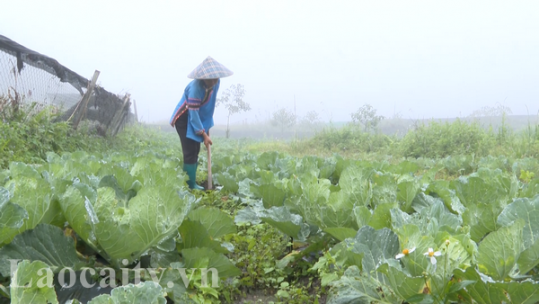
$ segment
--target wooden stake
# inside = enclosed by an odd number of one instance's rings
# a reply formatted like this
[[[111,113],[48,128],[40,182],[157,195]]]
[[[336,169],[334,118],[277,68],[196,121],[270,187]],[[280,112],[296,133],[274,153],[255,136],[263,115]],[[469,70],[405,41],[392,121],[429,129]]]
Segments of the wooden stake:
[[[75,120],[73,125],[75,129],[77,128],[80,122],[83,118],[85,116],[88,104],[89,101],[93,92],[96,83],[100,73],[100,71],[96,70],[89,84],[86,92],[74,111],[68,121],[73,117],[76,115]],[[77,113],[81,113],[77,115],[76,116]]]
[[[135,115],[135,119],[138,124],[139,121],[137,111],[136,102],[137,101],[133,100]]]
[[[207,149],[208,157],[208,176],[207,180],[208,184],[208,190],[212,190],[213,181],[212,180],[211,160],[211,145],[208,145]]]
[[[109,134],[114,137],[118,132],[120,128],[120,126],[126,113],[125,113],[129,108],[130,102],[129,104],[130,95],[128,92],[124,97],[123,105],[117,110],[110,124],[109,129],[110,130]]]

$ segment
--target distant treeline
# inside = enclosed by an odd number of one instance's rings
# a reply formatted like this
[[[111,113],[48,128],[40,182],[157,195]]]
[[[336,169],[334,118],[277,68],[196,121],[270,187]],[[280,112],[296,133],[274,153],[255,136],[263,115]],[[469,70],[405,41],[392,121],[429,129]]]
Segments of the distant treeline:
[[[530,126],[534,126],[539,125],[539,116],[515,115],[509,116],[481,117],[445,118],[447,119],[414,119],[392,118],[382,120],[373,132],[393,136],[402,137],[410,131],[430,124],[434,122],[439,124],[452,123],[458,120],[462,122],[477,124],[487,130],[491,129],[495,131],[502,127],[511,129],[516,132],[524,130]],[[273,140],[304,139],[312,137],[318,133],[328,128],[334,128],[338,129],[352,124],[351,122],[309,123],[300,123],[288,128],[282,129],[273,125],[269,122],[257,123],[234,124],[230,126],[230,138],[237,139],[247,138],[261,140]],[[211,135],[218,137],[226,137],[226,125],[216,125],[211,130]],[[174,128],[164,122],[160,124],[148,124],[149,127],[157,128],[165,132],[176,132]]]

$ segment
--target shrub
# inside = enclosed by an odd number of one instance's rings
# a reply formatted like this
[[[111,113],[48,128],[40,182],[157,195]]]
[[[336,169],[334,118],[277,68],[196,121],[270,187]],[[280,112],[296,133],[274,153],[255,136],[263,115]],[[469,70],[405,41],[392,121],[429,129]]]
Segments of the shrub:
[[[400,150],[403,155],[407,157],[429,157],[433,158],[442,157],[459,154],[474,154],[478,156],[482,156],[486,155],[496,146],[496,135],[491,131],[487,131],[477,123],[468,123],[458,119],[451,123],[444,123],[432,122],[428,125],[424,124],[417,126],[415,130],[408,132],[404,137],[400,143]]]
[[[328,127],[317,133],[313,138],[308,141],[310,145],[320,147],[327,150],[336,152],[351,151],[368,153],[373,152],[380,152],[384,151],[389,152],[395,139],[383,134],[363,132],[358,126],[348,125],[339,129],[332,127]]]
[[[57,116],[55,108],[49,107],[44,107],[36,103],[26,105],[20,105],[16,111],[10,111],[12,108],[5,108],[1,111],[0,130],[0,168],[6,168],[10,162],[17,161],[36,163],[42,162],[46,157],[47,152],[52,151],[57,153],[80,150],[94,151],[101,148],[103,142],[95,135],[89,134],[87,129],[73,130],[68,122],[53,122]]]

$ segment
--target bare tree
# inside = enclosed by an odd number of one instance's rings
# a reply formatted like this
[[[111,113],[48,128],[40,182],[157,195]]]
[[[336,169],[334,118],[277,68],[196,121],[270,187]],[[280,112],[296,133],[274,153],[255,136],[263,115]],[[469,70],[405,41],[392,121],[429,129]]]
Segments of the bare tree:
[[[282,108],[274,112],[272,116],[271,123],[274,127],[278,127],[281,129],[281,133],[283,133],[285,128],[289,128],[295,125],[296,123],[296,115],[290,111],[284,108]]]
[[[317,111],[312,110],[312,111],[307,112],[303,119],[303,123],[309,125],[315,125],[319,123],[320,123],[321,120],[319,115]]]
[[[222,93],[221,98],[218,98],[216,102],[216,106],[222,105],[226,108],[228,112],[227,121],[226,138],[229,138],[230,132],[229,124],[230,118],[233,114],[252,110],[249,104],[243,100],[245,93],[244,86],[240,84],[232,85],[228,88]]]

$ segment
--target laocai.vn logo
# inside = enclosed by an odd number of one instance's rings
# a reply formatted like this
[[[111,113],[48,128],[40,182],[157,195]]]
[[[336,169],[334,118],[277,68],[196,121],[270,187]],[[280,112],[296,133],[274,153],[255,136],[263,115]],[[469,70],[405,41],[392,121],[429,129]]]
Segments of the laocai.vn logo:
[[[114,288],[131,284],[138,284],[145,281],[151,281],[164,287],[172,288],[177,284],[183,284],[187,289],[192,281],[198,281],[202,287],[209,287],[208,273],[211,273],[211,288],[219,287],[219,281],[218,270],[215,268],[184,268],[180,267],[162,268],[141,268],[139,262],[134,268],[122,268],[116,269],[108,267],[100,268],[91,268],[85,267],[81,268],[76,271],[70,267],[58,268],[53,271],[50,267],[34,268],[36,273],[31,275],[34,279],[22,286],[16,286],[26,288],[36,287],[40,288],[47,287],[54,287],[55,282],[59,287],[69,289],[76,285],[86,288]],[[11,277],[14,278],[16,274],[21,260],[15,259],[8,259],[10,266]],[[13,287],[17,284],[16,280],[12,280],[11,287]],[[128,260],[122,260],[123,265],[127,266]]]

